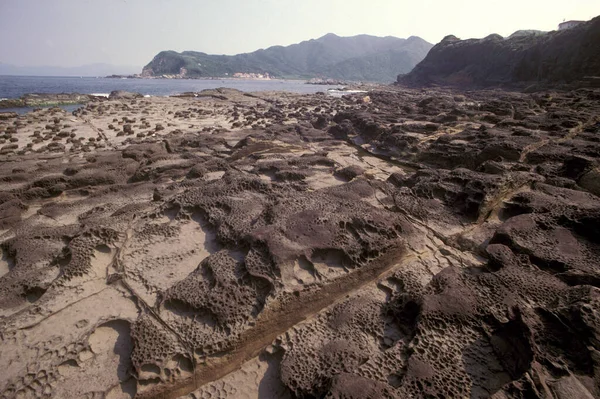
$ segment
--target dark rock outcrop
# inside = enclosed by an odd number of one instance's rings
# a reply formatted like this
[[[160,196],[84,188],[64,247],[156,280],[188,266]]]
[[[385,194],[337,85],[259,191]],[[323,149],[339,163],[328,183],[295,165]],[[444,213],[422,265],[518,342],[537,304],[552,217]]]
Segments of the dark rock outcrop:
[[[98,97],[93,95],[74,93],[33,93],[29,94],[25,94],[19,98],[0,100],[0,108],[36,107],[43,106],[68,105],[71,104],[84,104],[98,99]]]
[[[109,95],[109,100],[122,99],[127,99],[127,100],[144,97],[143,96],[143,95],[139,93],[136,93],[119,90],[115,90],[117,91],[112,91]]]
[[[542,85],[571,84],[576,82],[588,86],[598,84],[598,79],[594,79],[600,72],[600,16],[588,22],[567,30],[550,32],[545,34],[524,32],[504,38],[498,35],[491,35],[481,39],[461,40],[452,35],[447,36],[430,51],[426,58],[413,69],[409,74],[398,77],[398,83],[405,85],[442,85],[472,87],[506,86],[538,84]]]

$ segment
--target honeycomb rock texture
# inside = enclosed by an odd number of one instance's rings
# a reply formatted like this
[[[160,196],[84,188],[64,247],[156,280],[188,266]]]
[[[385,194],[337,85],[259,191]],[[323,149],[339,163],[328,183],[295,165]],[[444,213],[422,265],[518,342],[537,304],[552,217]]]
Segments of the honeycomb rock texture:
[[[0,140],[10,141],[0,154],[0,398],[283,398],[445,398],[542,399],[600,398],[600,198],[596,179],[600,165],[600,91],[589,89],[531,93],[371,87],[369,93],[335,97],[323,94],[245,93],[227,89],[170,97],[98,99],[69,114],[57,107],[0,117]]]

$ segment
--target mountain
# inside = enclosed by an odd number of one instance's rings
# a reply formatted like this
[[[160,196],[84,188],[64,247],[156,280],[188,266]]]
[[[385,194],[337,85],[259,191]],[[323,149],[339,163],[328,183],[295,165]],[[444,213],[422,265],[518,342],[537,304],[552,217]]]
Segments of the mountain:
[[[115,74],[133,74],[139,72],[139,67],[133,66],[118,66],[102,63],[90,64],[81,66],[73,67],[45,66],[16,66],[8,64],[0,63],[0,75],[13,75],[36,76],[105,76]]]
[[[384,82],[394,81],[399,73],[406,73],[425,57],[433,45],[420,38],[412,36],[407,39],[361,35],[350,37],[341,37],[331,33],[322,37],[287,46],[275,46],[249,53],[230,56],[224,55],[210,55],[202,52],[186,51],[179,53],[172,51],[164,51],[157,54],[151,62],[144,67],[142,75],[147,76],[176,75],[180,77],[217,77],[230,76],[236,73],[249,73],[268,74],[273,77],[290,78],[312,78],[317,77],[348,80],[375,81]]]
[[[600,76],[600,16],[592,20],[567,30],[549,32],[529,31],[519,31],[507,38],[496,35],[491,35],[483,39],[462,40],[450,35],[434,46],[425,58],[407,75],[398,77],[398,83],[406,85],[443,85],[473,87],[508,86],[523,86],[529,84],[552,85],[580,82],[587,78],[590,83],[598,79],[589,80],[589,77]]]

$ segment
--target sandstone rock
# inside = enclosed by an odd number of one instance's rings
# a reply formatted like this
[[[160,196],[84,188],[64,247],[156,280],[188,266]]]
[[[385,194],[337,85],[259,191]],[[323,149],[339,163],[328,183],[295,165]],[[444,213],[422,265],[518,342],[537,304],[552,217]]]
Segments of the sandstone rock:
[[[143,96],[142,94],[138,93],[129,92],[120,90],[115,90],[117,91],[112,91],[109,95],[108,99],[111,100],[129,100],[138,98],[142,98]]]
[[[593,194],[600,196],[600,168],[594,168],[587,172],[582,176],[581,176],[577,182],[577,184]]]
[[[8,120],[14,118],[15,118],[19,115],[14,112],[0,112],[0,120]]]
[[[594,397],[581,383],[576,377],[571,375],[571,376],[561,378],[557,381],[550,384],[552,390],[558,399],[573,399],[577,398],[586,399],[591,399]]]
[[[596,127],[600,106],[597,90],[560,91],[533,94],[502,91],[411,90],[385,86],[368,92],[371,101],[364,103],[361,94],[342,99],[318,95],[243,94],[226,91],[212,92],[234,100],[154,98],[97,102],[69,117],[60,110],[42,110],[0,122],[0,142],[18,138],[20,146],[0,154],[0,334],[7,344],[0,357],[0,396],[33,395],[62,398],[114,397],[118,390],[142,398],[174,395],[191,397],[470,398],[598,397],[600,329],[600,200],[592,191],[600,150]],[[226,130],[236,112],[239,119],[254,118],[253,129]],[[124,134],[141,115],[145,115],[140,137]],[[65,122],[78,129],[77,138],[64,137]],[[325,130],[312,126],[320,114],[330,121]],[[169,128],[157,134],[152,128],[159,123]],[[124,129],[107,129],[109,122]],[[485,43],[502,40],[492,35]]]

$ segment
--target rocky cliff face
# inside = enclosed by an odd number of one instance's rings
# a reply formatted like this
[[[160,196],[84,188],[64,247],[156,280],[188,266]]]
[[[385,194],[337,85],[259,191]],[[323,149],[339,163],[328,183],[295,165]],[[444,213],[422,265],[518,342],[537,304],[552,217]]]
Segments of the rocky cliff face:
[[[566,31],[555,31],[544,34],[538,32],[522,31],[505,39],[498,35],[491,35],[483,39],[461,40],[451,35],[446,37],[430,51],[426,58],[407,75],[398,77],[398,83],[409,85],[430,85],[435,84],[456,86],[479,87],[524,85],[535,83],[552,85],[578,82],[586,80],[590,83],[596,80],[590,78],[600,74],[600,16],[586,23]]]
[[[306,41],[285,47],[275,46],[250,53],[228,56],[189,51],[179,53],[172,51],[164,51],[156,55],[152,61],[144,67],[142,75],[148,76],[175,75],[181,77],[217,77],[230,76],[236,73],[247,73],[268,74],[275,77],[294,78],[309,78],[316,77],[349,80],[391,82],[395,80],[398,73],[405,73],[409,71],[426,56],[432,45],[419,37],[411,37],[407,39],[362,35],[351,37],[340,37],[331,33],[318,39]]]

